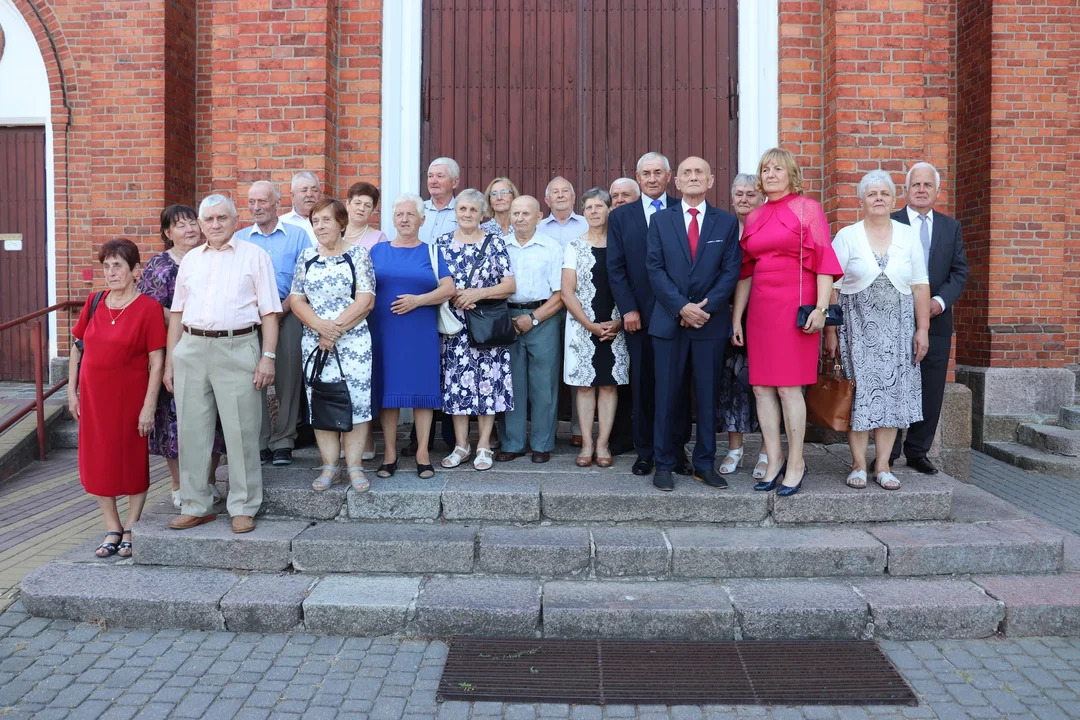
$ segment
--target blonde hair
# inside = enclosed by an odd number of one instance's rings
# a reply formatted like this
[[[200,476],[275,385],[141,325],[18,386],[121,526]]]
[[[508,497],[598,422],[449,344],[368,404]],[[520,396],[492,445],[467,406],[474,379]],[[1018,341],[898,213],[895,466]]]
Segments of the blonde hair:
[[[777,147],[768,150],[764,153],[759,163],[756,182],[756,188],[758,192],[764,195],[764,190],[761,180],[765,166],[777,161],[785,167],[789,175],[789,186],[791,191],[796,194],[802,194],[804,190],[803,176],[794,156],[790,151]]]
[[[484,192],[484,197],[490,208],[490,195],[495,185],[500,182],[508,185],[512,195],[512,200],[517,198],[521,195],[516,186],[509,178],[500,176],[493,179],[491,181]]]

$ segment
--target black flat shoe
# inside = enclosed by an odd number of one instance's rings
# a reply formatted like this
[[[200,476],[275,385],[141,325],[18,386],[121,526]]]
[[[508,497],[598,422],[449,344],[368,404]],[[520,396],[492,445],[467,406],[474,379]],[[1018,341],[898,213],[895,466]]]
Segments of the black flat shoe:
[[[694,468],[691,462],[683,456],[677,462],[674,470],[675,474],[686,476],[693,476],[695,472]]]
[[[808,467],[804,467],[804,471],[798,483],[793,486],[786,486],[782,484],[779,487],[776,492],[777,496],[788,497],[798,493],[804,480],[805,480],[808,474]]]
[[[671,471],[657,470],[654,475],[653,483],[656,488],[662,491],[669,492],[674,490],[674,479]]]
[[[770,480],[763,480],[755,484],[752,488],[756,491],[770,492],[774,490],[782,483],[782,479],[786,471],[786,460],[776,475]]]
[[[397,466],[397,461],[381,465],[378,467],[376,473],[377,477],[385,479],[391,477],[395,474]],[[419,465],[418,470],[419,472]]]
[[[636,476],[645,476],[652,473],[654,465],[652,459],[640,457],[638,457],[632,467],[632,473]]]
[[[714,468],[707,471],[695,470],[694,479],[716,489],[725,489],[729,487],[728,481]]]
[[[292,461],[292,450],[288,448],[281,448],[273,451],[272,460],[273,466],[278,467],[291,465]]]
[[[921,473],[929,475],[933,475],[938,473],[938,470],[925,456],[917,458],[909,458],[906,463],[906,466]]]
[[[427,464],[417,464],[417,475],[422,479],[428,479],[433,478],[435,473],[433,465]]]
[[[273,454],[271,450],[267,449],[262,449],[264,450],[260,450],[260,461],[261,465],[264,465],[271,461]]]

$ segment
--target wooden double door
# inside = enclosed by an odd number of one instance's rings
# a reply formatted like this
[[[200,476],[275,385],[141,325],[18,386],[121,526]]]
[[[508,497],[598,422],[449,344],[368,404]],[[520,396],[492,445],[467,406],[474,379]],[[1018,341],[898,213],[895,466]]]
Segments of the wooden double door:
[[[493,176],[508,175],[523,193],[541,198],[548,181],[559,174],[571,180],[578,194],[593,186],[607,187],[614,178],[633,175],[637,157],[648,151],[661,151],[676,165],[683,156],[699,155],[710,161],[717,179],[708,201],[727,209],[729,185],[737,167],[736,0],[424,0],[424,42],[422,69],[421,189],[426,187],[426,167],[434,157],[451,156],[462,166],[461,187],[484,188]]]

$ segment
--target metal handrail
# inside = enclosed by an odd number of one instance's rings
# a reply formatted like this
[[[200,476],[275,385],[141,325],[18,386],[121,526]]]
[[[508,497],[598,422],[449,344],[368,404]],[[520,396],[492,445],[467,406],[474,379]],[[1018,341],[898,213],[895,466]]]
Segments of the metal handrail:
[[[22,407],[0,425],[0,434],[11,428],[30,413],[36,411],[37,425],[38,459],[44,461],[46,454],[44,400],[50,397],[69,382],[67,377],[45,391],[44,376],[43,364],[45,356],[44,334],[40,317],[61,309],[69,309],[81,307],[85,302],[72,300],[59,303],[1,324],[0,331],[11,329],[29,323],[33,336],[31,348],[34,366],[35,386],[35,399]]]

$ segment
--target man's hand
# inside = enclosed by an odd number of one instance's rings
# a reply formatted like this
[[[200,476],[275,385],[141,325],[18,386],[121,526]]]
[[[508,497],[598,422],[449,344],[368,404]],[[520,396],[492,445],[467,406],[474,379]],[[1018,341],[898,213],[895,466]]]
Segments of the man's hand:
[[[257,389],[261,390],[274,383],[275,374],[275,363],[273,359],[263,356],[257,365],[254,375],[254,383]]]
[[[940,304],[935,299],[931,299],[930,306],[930,318],[936,317],[944,312]]]
[[[627,312],[623,317],[623,327],[626,332],[631,333],[636,332],[642,329],[642,325],[640,312],[636,311]]]
[[[421,306],[419,296],[410,294],[397,295],[397,299],[391,304],[391,310],[393,314],[404,315]]]
[[[164,364],[163,375],[163,382],[167,390],[171,393],[175,393],[174,386],[174,368],[171,359],[167,358]]]
[[[711,316],[702,309],[708,303],[708,299],[704,299],[698,303],[687,303],[680,311],[680,317],[686,322],[689,327],[696,328],[702,328]]]
[[[514,318],[513,322],[516,332],[520,335],[526,334],[533,328],[532,321],[529,315],[525,314],[526,315],[520,315]]]

